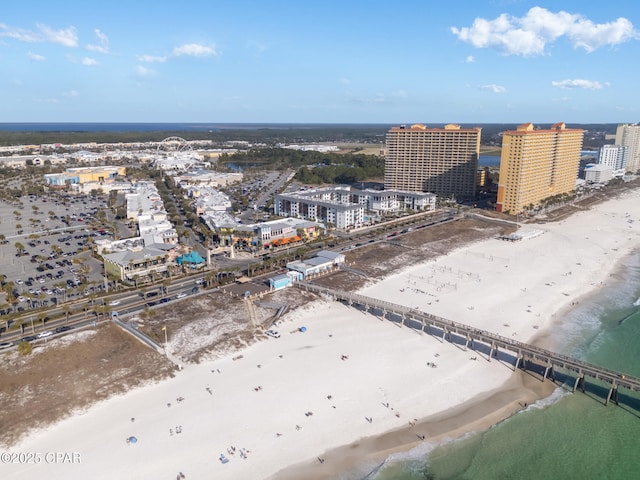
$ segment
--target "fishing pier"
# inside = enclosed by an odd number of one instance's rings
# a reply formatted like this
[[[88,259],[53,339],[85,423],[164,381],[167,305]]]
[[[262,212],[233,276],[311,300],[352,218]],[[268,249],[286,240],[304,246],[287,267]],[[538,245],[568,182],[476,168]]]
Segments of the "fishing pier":
[[[350,292],[335,290],[305,282],[295,282],[295,287],[345,303],[352,306],[359,306],[366,311],[381,311],[381,317],[398,323],[401,327],[406,326],[437,337],[443,341],[447,341],[465,350],[469,349],[486,354],[487,361],[498,358],[511,364],[514,370],[520,369],[540,373],[542,382],[548,378],[555,382],[556,371],[561,369],[574,373],[573,392],[577,389],[585,391],[585,377],[600,381],[610,385],[604,402],[607,406],[611,400],[618,405],[618,392],[620,388],[635,392],[640,392],[640,379],[528,344],[457,322],[452,321],[408,307]]]

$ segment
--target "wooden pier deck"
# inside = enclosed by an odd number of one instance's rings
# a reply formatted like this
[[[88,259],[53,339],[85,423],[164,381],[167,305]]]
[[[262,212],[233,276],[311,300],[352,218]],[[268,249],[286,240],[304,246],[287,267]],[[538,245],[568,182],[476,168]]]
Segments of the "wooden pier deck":
[[[608,369],[509,338],[505,337],[467,325],[449,320],[408,307],[350,292],[335,290],[305,282],[295,282],[295,287],[351,304],[360,305],[365,308],[381,311],[383,318],[390,314],[400,317],[400,325],[406,325],[411,328],[419,328],[423,332],[439,336],[453,343],[458,343],[467,348],[477,349],[476,342],[484,345],[488,351],[487,360],[497,356],[499,351],[510,352],[513,359],[514,370],[518,368],[529,369],[535,365],[541,370],[542,380],[549,378],[554,379],[555,369],[567,370],[576,374],[573,392],[578,388],[585,391],[585,376],[610,385],[605,404],[612,400],[617,403],[619,387],[640,393],[640,379],[623,373]]]

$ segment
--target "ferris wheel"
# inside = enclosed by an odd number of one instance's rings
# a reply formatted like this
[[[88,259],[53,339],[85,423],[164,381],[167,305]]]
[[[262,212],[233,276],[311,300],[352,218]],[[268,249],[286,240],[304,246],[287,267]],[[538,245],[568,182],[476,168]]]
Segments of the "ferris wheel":
[[[157,153],[166,155],[171,153],[190,152],[192,151],[192,149],[188,142],[183,138],[174,136],[166,138],[160,142],[157,148]]]

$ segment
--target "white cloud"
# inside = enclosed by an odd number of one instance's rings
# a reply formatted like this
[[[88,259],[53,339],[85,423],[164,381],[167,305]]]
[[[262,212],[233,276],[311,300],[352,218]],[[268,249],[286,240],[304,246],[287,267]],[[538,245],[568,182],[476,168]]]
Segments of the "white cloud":
[[[25,42],[34,43],[40,41],[38,36],[36,32],[31,31],[15,27],[0,23],[0,36],[11,38],[21,41]]]
[[[399,98],[406,98],[408,95],[406,91],[401,89],[392,93],[392,96]]]
[[[85,57],[81,60],[81,64],[87,66],[93,66],[98,65],[98,62],[94,59],[89,57]]]
[[[45,57],[39,54],[34,53],[32,52],[28,52],[27,55],[31,60],[38,61],[44,61],[45,59]]]
[[[107,54],[109,53],[109,40],[107,36],[102,32],[98,29],[95,29],[94,32],[98,38],[99,44],[89,44],[85,47],[91,51],[95,51],[100,53]]]
[[[75,90],[71,90],[66,92],[65,93],[64,91],[63,96],[68,97],[75,97],[79,96],[79,93]]]
[[[217,52],[214,47],[211,47],[193,43],[191,44],[187,44],[174,48],[173,53],[174,56],[186,56],[203,57],[208,56],[217,55]]]
[[[466,57],[465,62],[468,63],[474,63],[475,61],[475,57],[470,55]]]
[[[47,26],[42,24],[37,24],[38,28],[44,37],[45,41],[56,43],[69,47],[78,47],[78,38],[76,28],[72,26],[66,29],[58,30],[54,30]]]
[[[0,23],[0,36],[11,38],[25,42],[33,43],[42,42],[57,43],[69,47],[77,47],[78,43],[78,38],[76,28],[72,26],[65,29],[55,30],[46,25],[40,23],[36,24],[36,31],[15,27]]]
[[[557,87],[564,89],[569,89],[580,88],[594,90],[601,89],[606,86],[609,86],[609,82],[599,83],[601,82],[582,79],[567,79],[562,81],[552,81],[552,86]]]
[[[140,65],[139,64],[136,68],[135,75],[138,77],[146,77],[153,76],[156,72],[153,70]]]
[[[481,85],[480,88],[484,90],[488,90],[494,93],[502,93],[506,92],[506,88],[503,86],[498,85],[494,84],[488,84],[484,85]]]
[[[167,58],[166,56],[160,56],[144,55],[140,55],[136,58],[141,62],[152,63],[161,63],[166,62]]]
[[[351,83],[350,79],[346,78],[340,78],[339,81],[340,84],[345,85],[350,85]]]
[[[562,37],[566,37],[575,48],[581,48],[590,53],[601,46],[614,45],[640,38],[640,34],[635,30],[631,22],[625,18],[619,18],[612,22],[597,24],[579,14],[573,14],[563,11],[555,13],[541,7],[533,7],[521,18],[503,14],[493,20],[476,18],[471,27],[451,27],[451,32],[461,40],[479,48],[498,47],[507,55],[516,55],[529,56],[545,54],[545,47]]]

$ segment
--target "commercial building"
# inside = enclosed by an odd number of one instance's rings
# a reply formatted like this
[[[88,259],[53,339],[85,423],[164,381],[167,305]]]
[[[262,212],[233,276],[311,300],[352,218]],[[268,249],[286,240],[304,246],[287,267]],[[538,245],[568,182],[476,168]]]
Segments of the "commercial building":
[[[393,190],[375,190],[369,189],[361,190],[346,186],[327,187],[275,195],[274,202],[274,214],[282,216],[301,218],[333,225],[337,230],[344,230],[363,227],[369,223],[369,212],[380,214],[390,212],[399,212],[408,210],[423,211],[436,210],[436,194]]]
[[[583,129],[568,129],[564,123],[556,123],[548,129],[536,129],[531,122],[518,126],[516,130],[503,132],[502,146],[496,210],[514,215],[538,205],[547,198],[569,193],[575,191],[584,133]]]
[[[415,192],[430,192],[440,196],[454,197],[459,200],[474,199],[476,192],[476,181],[481,134],[481,128],[462,128],[458,125],[452,124],[446,125],[442,128],[428,128],[420,123],[409,127],[403,126],[391,128],[386,137],[386,150],[384,183],[387,190],[397,190]]]
[[[62,173],[50,174],[44,174],[44,183],[50,186],[63,188],[69,185],[91,183],[89,182],[105,183],[114,182],[116,178],[126,176],[126,167],[118,166],[101,166],[97,167],[91,167],[69,168]]]
[[[613,178],[613,171],[611,167],[607,165],[599,164],[588,164],[584,171],[584,178],[587,183],[592,183],[601,184],[606,183]]]
[[[640,124],[622,124],[617,127],[615,141],[615,145],[625,146],[628,147],[628,154],[626,166],[626,172],[637,173],[640,169]]]

